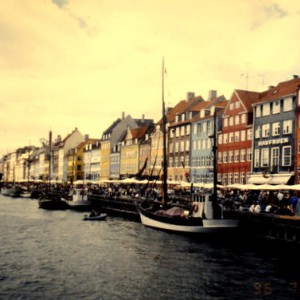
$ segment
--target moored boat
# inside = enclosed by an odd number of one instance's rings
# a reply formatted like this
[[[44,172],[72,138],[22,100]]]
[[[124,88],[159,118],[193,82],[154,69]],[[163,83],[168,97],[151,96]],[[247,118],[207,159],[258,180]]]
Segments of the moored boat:
[[[22,190],[21,188],[15,185],[12,186],[2,187],[1,192],[1,194],[7,196],[16,198],[21,196]]]
[[[83,211],[87,211],[91,210],[92,206],[92,202],[88,199],[88,194],[86,189],[79,188],[75,188],[70,192],[72,193],[71,198],[71,200],[67,200],[67,204],[68,204],[70,209],[74,210]]]
[[[68,203],[64,200],[61,199],[61,194],[59,193],[49,192],[39,198],[38,202],[39,208],[50,210],[62,210],[69,209],[69,207]]]
[[[98,215],[85,215],[83,218],[84,221],[99,221],[106,220],[107,216],[107,214],[106,213],[102,213]]]
[[[191,201],[190,205],[178,206],[170,204],[164,207],[158,203],[155,203],[151,201],[145,201],[138,207],[142,224],[149,227],[171,231],[190,233],[207,233],[226,229],[237,228],[239,221],[233,212],[224,210],[221,204],[217,207],[213,208],[213,202],[211,198],[213,196],[208,192],[203,192],[193,194],[193,201]],[[219,213],[215,213],[217,209]]]
[[[167,117],[165,109],[164,94],[164,78],[165,70],[163,61],[162,68],[162,115],[161,128],[163,136],[163,160],[162,185],[161,192],[162,200],[161,204],[153,201],[145,201],[138,205],[138,209],[142,224],[146,226],[158,229],[180,232],[192,232],[196,233],[217,231],[223,229],[238,228],[238,219],[228,215],[228,217],[218,199],[217,190],[217,169],[216,122],[216,107],[214,107],[213,122],[214,126],[213,139],[213,169],[214,175],[213,192],[203,191],[192,192],[191,187],[191,196],[189,205],[182,205],[172,206],[168,198],[167,187],[168,172],[167,163]]]

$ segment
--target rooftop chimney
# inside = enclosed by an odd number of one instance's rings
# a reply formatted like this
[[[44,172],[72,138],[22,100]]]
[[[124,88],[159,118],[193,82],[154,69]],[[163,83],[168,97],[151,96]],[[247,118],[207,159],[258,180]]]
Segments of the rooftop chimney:
[[[293,79],[296,79],[300,77],[297,75],[293,75]]]
[[[209,101],[216,98],[217,96],[217,91],[215,90],[210,90],[209,93],[208,97],[208,101]]]
[[[125,112],[122,112],[122,119],[126,118],[125,117]]]
[[[270,90],[274,88],[276,86],[270,85],[268,88],[268,90]]]
[[[195,93],[193,92],[187,92],[187,99],[188,101],[195,97]]]

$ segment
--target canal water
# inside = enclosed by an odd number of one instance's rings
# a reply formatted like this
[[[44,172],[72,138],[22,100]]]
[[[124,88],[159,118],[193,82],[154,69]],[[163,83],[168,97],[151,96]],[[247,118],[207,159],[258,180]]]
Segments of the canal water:
[[[83,213],[71,211],[48,211],[40,209],[36,200],[11,198],[0,195],[0,299],[131,299],[288,299],[299,299],[300,279],[300,251],[286,246],[259,243],[246,237],[210,236],[193,237],[159,231],[144,227],[142,224],[119,218],[108,217],[107,221],[95,222],[82,221]]]

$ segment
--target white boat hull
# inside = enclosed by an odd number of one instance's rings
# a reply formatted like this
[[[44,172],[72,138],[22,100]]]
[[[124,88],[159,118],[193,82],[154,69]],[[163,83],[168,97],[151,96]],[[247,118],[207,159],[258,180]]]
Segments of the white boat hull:
[[[140,213],[140,216],[142,224],[148,227],[177,232],[190,233],[203,233],[210,232],[238,227],[238,220],[230,219],[226,220],[222,219],[218,220],[201,220],[203,221],[203,225],[197,225],[193,226],[189,225],[190,226],[172,224],[164,222],[161,222],[150,218]]]

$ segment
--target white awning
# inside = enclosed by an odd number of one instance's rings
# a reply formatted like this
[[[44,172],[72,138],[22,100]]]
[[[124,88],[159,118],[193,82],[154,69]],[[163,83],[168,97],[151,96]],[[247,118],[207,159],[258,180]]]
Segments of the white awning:
[[[286,184],[294,173],[281,173],[279,174],[269,174],[265,175],[261,174],[252,174],[249,179],[248,182],[248,183],[253,184],[268,184],[275,185]]]

